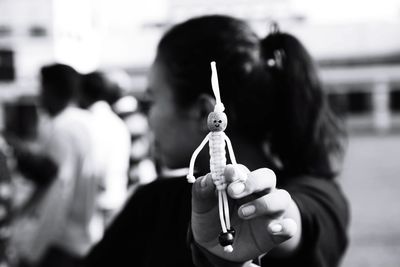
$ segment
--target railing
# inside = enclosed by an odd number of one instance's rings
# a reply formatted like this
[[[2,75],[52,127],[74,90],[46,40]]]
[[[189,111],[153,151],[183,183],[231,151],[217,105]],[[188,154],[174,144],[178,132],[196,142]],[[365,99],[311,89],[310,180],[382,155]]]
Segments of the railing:
[[[323,69],[321,72],[322,79],[328,91],[328,94],[339,94],[362,93],[369,94],[371,99],[370,104],[370,109],[368,113],[371,119],[373,129],[379,132],[386,132],[393,128],[393,117],[394,113],[390,106],[391,102],[391,92],[400,90],[400,65],[379,65],[377,66],[346,67],[327,69]]]

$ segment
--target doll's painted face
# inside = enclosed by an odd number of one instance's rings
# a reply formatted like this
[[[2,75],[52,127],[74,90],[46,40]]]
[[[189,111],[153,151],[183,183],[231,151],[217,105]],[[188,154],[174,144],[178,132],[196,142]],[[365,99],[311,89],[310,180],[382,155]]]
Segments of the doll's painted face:
[[[227,117],[225,113],[223,112],[211,112],[208,116],[207,123],[208,127],[211,132],[216,132],[223,131],[226,129],[227,125]]]

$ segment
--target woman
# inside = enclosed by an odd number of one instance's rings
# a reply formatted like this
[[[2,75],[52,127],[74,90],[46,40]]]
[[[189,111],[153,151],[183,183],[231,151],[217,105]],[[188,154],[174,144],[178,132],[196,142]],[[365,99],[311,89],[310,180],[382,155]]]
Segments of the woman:
[[[205,149],[199,156],[196,163],[198,178],[192,188],[183,177],[166,179],[161,179],[138,190],[108,230],[103,240],[95,247],[86,260],[87,266],[246,266],[253,260],[264,266],[337,266],[346,245],[347,206],[340,190],[332,180],[336,172],[331,163],[331,158],[341,151],[340,132],[329,112],[321,88],[298,87],[287,83],[285,75],[272,68],[281,66],[290,53],[281,60],[273,52],[273,57],[268,53],[267,38],[263,44],[243,21],[223,16],[209,16],[192,19],[177,25],[168,31],[160,41],[155,61],[150,71],[148,96],[152,100],[149,116],[150,124],[154,133],[157,159],[165,166],[174,169],[187,167],[192,154],[208,132],[206,121],[215,104],[210,83],[210,62],[215,60],[217,64],[221,94],[228,118],[229,124],[226,131],[232,142],[239,166],[226,166],[225,176],[229,184],[227,191],[230,198],[232,223],[236,231],[233,253],[225,253],[217,241],[220,229],[215,188],[209,174],[209,157]],[[297,122],[297,116],[305,120]]]

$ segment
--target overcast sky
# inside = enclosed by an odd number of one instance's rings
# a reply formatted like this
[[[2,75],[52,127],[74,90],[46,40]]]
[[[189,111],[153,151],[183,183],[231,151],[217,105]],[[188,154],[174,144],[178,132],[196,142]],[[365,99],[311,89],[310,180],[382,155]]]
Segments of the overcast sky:
[[[215,13],[223,13],[233,15],[242,14],[245,19],[252,17],[278,19],[284,31],[289,31],[303,41],[316,58],[355,57],[388,54],[400,51],[400,0],[35,0],[34,0],[0,0],[0,24],[7,25],[11,23],[16,36],[22,36],[23,41],[15,40],[18,58],[21,59],[19,73],[33,73],[41,62],[49,57],[49,48],[27,36],[23,36],[31,25],[44,25],[51,31],[56,26],[54,50],[57,59],[73,65],[79,69],[89,71],[98,65],[121,66],[146,66],[152,61],[157,43],[165,28],[151,28],[152,24],[174,22],[196,15],[203,14],[196,11],[206,10],[206,14]],[[261,20],[260,28],[262,36],[268,32],[267,24]],[[289,20],[297,15],[304,17],[303,21]],[[53,15],[50,7],[53,1],[56,11]],[[1,45],[9,45],[8,41],[3,38]],[[31,50],[36,47],[35,53]],[[76,39],[77,34],[81,39]]]
[[[392,21],[400,19],[400,0],[292,0],[292,4],[296,9],[304,11],[307,15],[309,20],[317,22],[342,23],[368,21]]]

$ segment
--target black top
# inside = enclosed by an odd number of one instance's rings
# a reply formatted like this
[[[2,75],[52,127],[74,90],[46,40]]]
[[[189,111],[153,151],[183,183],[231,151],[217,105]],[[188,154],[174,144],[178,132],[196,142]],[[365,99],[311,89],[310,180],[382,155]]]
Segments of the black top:
[[[165,266],[193,266],[191,251],[187,243],[187,232],[190,220],[191,206],[191,185],[187,183],[185,178],[167,178],[158,180],[139,189],[128,201],[123,210],[106,232],[104,238],[91,252],[85,261],[87,267],[117,266],[121,267],[126,266],[160,267]],[[289,259],[273,259],[266,256],[261,260],[262,266],[270,267],[301,266],[313,267],[332,266],[337,266],[347,244],[346,228],[348,223],[348,215],[347,204],[340,190],[333,181],[307,177],[296,177],[296,179],[286,179],[286,183],[278,183],[279,188],[287,189],[299,207],[302,216],[303,230],[303,242],[299,253]]]
[[[123,210],[107,230],[102,240],[91,252],[87,260],[87,265],[92,267],[111,266],[116,266],[120,267],[127,266],[157,267],[168,266],[194,266],[191,262],[191,254],[186,241],[191,211],[191,185],[183,178],[164,178],[139,188],[137,192],[129,199]]]

